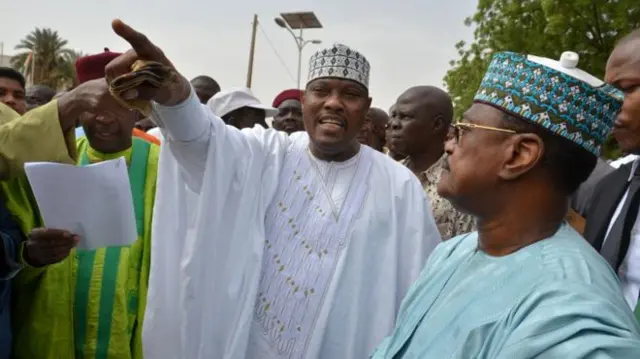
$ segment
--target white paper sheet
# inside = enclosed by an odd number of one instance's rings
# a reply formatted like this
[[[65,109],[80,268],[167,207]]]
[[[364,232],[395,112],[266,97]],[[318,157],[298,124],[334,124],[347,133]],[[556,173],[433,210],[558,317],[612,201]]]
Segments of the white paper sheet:
[[[137,233],[133,202],[125,158],[119,158],[82,167],[48,162],[35,162],[25,164],[25,170],[46,226],[51,228],[66,229],[80,236],[78,249],[93,249],[105,247],[129,245],[137,239]]]

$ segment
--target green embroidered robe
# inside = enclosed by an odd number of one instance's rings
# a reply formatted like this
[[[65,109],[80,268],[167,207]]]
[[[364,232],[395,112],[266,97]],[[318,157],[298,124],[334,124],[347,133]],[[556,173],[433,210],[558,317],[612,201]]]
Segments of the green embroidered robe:
[[[30,111],[21,116],[12,109],[0,102],[0,157],[0,193],[7,207],[12,213],[24,232],[27,233],[33,228],[41,224],[39,219],[28,182],[24,174],[24,163],[41,161],[56,162],[71,164],[75,162],[76,152],[74,130],[63,134],[59,120],[57,99],[47,104]]]
[[[77,140],[79,166],[124,156],[128,164],[138,231],[138,240],[129,247],[117,247],[103,248],[93,251],[73,250],[67,259],[43,268],[36,268],[26,265],[15,281],[14,288],[16,295],[14,317],[14,358],[25,358],[54,359],[65,358],[90,359],[142,359],[142,321],[144,314],[150,262],[151,224],[156,182],[159,147],[134,137],[132,149],[119,153],[106,155],[99,153],[88,146],[86,138]]]
[[[13,218],[21,229],[33,227],[33,221],[37,219],[28,209],[23,213],[24,209],[29,207],[22,207],[21,203],[29,203],[31,199],[29,186],[24,174],[24,163],[30,161],[51,161],[67,163],[74,163],[76,150],[73,131],[63,133],[58,115],[58,101],[53,101],[45,105],[21,115],[4,104],[0,103],[0,199],[11,213]],[[12,303],[3,299],[0,309],[0,337],[0,346],[7,346],[0,349],[0,353],[7,353],[11,348],[7,342],[13,338],[9,333],[10,329],[5,321],[11,317],[13,311],[5,305]],[[12,281],[0,283],[0,293],[12,285]],[[10,250],[9,257],[14,258],[16,254],[12,245],[7,247],[0,243],[6,250]]]

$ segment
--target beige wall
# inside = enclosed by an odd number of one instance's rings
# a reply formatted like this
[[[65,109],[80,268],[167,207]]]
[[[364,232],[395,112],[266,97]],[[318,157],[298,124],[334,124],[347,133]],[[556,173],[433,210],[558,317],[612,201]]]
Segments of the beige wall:
[[[11,56],[5,55],[0,55],[0,66],[10,66],[10,62]]]

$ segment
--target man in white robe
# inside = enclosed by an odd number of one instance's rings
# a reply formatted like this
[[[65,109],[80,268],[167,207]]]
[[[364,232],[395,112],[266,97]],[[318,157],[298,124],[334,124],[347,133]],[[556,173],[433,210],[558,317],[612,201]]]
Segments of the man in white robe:
[[[367,358],[377,343],[392,331],[401,300],[440,238],[419,181],[407,169],[355,140],[371,102],[368,92],[369,63],[361,54],[341,44],[315,53],[310,62],[309,78],[303,102],[306,131],[290,135],[258,126],[241,131],[226,125],[199,101],[193,90],[182,81],[147,97],[169,106],[154,103],[152,118],[163,131],[163,138],[154,221],[151,271],[143,336],[145,357],[156,359],[299,359]],[[111,63],[106,75],[112,77],[127,72],[133,62],[140,58],[170,64],[163,54],[143,36],[117,20],[113,30],[132,44],[134,50]],[[186,206],[189,191],[196,193],[195,206]],[[129,98],[136,98],[146,91],[134,91]]]

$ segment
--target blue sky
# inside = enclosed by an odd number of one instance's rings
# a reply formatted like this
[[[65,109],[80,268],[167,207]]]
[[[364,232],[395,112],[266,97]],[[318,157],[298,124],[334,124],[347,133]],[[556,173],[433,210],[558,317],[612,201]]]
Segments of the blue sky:
[[[309,30],[304,38],[323,40],[323,45],[308,44],[303,53],[302,78],[306,78],[307,60],[316,49],[338,42],[351,46],[365,55],[371,63],[370,91],[373,98],[373,104],[386,110],[402,91],[413,85],[431,85],[442,86],[442,79],[449,66],[448,62],[457,56],[453,45],[460,40],[472,39],[472,30],[463,25],[464,18],[474,12],[478,0],[399,0],[395,1],[369,0],[338,1],[286,0],[261,1],[257,0],[212,1],[194,0],[116,0],[106,1],[84,0],[24,0],[20,1],[0,1],[0,42],[4,42],[4,54],[13,54],[15,44],[37,26],[53,28],[69,41],[69,47],[88,53],[101,52],[105,46],[114,51],[125,51],[128,45],[111,32],[110,21],[118,17],[145,34],[161,47],[182,73],[189,78],[205,73],[216,79],[224,87],[243,86],[246,81],[252,14],[258,14],[261,27],[258,31],[252,89],[262,102],[269,103],[279,91],[296,86],[297,49],[290,34],[276,25],[272,19],[281,12],[314,11],[324,26],[322,30]],[[288,70],[282,65],[266,37],[284,60]]]

